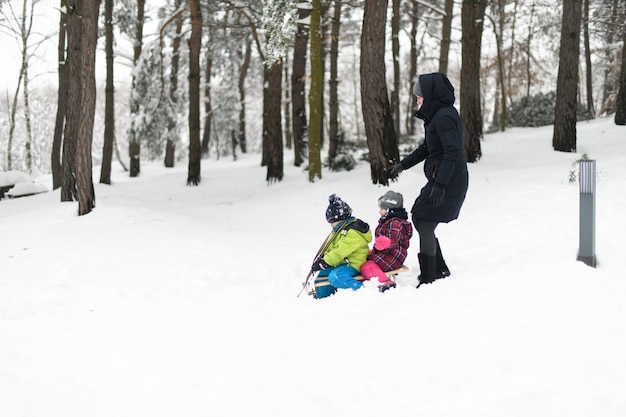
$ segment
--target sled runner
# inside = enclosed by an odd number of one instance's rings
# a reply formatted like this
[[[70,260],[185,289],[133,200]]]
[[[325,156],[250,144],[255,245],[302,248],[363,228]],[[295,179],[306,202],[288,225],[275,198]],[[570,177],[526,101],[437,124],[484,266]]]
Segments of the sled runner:
[[[408,267],[403,264],[400,268],[390,271],[384,273],[393,281],[395,281],[396,276],[401,273],[409,271]],[[315,288],[330,285],[327,276],[322,277],[317,277],[315,280]],[[363,281],[365,277],[358,275],[353,278],[359,281]]]

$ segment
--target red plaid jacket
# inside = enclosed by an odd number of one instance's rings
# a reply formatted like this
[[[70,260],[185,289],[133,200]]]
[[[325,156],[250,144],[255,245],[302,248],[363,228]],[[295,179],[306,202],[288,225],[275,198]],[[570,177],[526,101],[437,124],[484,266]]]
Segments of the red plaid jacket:
[[[390,212],[388,216],[379,218],[379,223],[375,231],[375,236],[386,236],[391,240],[391,244],[389,248],[382,250],[374,248],[368,256],[368,260],[372,260],[384,271],[389,271],[399,268],[404,262],[407,256],[408,249],[413,230],[412,225],[407,219],[406,211],[403,210],[396,215]]]

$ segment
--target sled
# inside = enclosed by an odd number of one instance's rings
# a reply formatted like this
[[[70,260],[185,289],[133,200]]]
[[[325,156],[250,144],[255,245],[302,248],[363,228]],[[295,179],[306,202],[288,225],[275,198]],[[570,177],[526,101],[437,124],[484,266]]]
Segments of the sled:
[[[398,274],[410,271],[408,267],[403,264],[400,268],[390,271],[384,273],[394,282]],[[315,288],[331,285],[330,284],[327,276],[325,277],[317,277],[315,280]],[[364,276],[358,275],[353,278],[361,282],[365,280]]]

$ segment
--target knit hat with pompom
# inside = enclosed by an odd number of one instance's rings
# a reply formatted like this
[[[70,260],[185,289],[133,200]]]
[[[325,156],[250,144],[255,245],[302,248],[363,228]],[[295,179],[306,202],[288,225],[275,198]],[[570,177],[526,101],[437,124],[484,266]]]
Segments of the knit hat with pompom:
[[[326,218],[329,224],[331,223],[348,219],[352,215],[352,210],[348,204],[335,194],[332,194],[329,198],[329,205],[326,211]]]

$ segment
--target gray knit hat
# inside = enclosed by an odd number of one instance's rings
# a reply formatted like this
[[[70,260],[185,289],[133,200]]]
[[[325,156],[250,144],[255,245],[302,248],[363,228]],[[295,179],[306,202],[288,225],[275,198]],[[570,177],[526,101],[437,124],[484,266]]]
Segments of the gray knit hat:
[[[403,196],[399,193],[391,190],[388,191],[382,196],[378,199],[378,204],[381,209],[399,208],[403,208]]]
[[[416,97],[417,96],[423,97],[423,95],[421,87],[419,80],[419,76],[417,80],[414,84],[413,89],[413,93]]]

